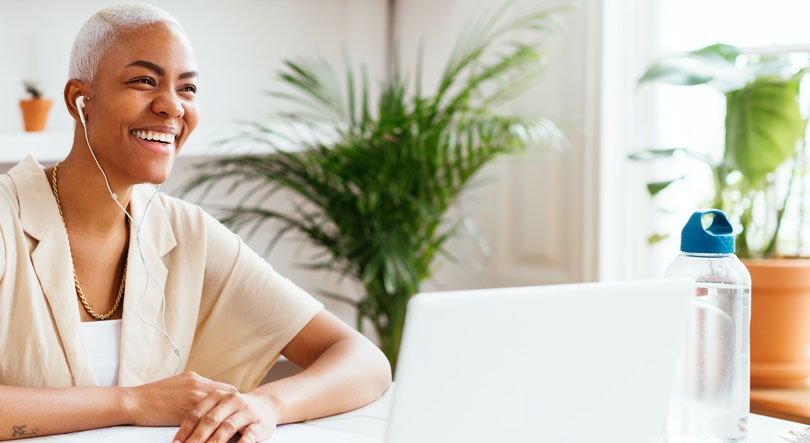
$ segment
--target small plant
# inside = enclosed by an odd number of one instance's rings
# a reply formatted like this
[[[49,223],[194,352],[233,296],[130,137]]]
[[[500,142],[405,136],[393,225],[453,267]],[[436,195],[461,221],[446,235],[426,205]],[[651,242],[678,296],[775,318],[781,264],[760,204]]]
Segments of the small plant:
[[[28,94],[30,94],[31,98],[35,100],[42,98],[43,92],[38,83],[34,81],[27,80],[22,82],[25,89]]]

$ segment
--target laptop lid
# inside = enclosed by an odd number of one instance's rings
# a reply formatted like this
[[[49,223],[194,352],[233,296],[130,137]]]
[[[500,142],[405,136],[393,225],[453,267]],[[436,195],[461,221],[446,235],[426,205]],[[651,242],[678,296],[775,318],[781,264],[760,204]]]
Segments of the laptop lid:
[[[664,280],[656,281],[584,284],[427,293],[417,295],[410,301],[399,358],[387,437],[387,443],[492,442],[648,443],[658,441],[665,421],[668,399],[674,378],[676,361],[685,336],[695,284],[688,280]]]

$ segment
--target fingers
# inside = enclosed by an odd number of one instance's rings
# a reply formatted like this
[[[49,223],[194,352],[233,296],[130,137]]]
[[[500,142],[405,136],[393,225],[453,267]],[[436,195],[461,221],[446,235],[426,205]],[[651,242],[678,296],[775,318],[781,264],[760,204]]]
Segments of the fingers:
[[[214,386],[214,388],[225,392],[234,393],[239,393],[238,389],[234,386],[230,384],[212,381],[211,382]]]
[[[233,385],[212,380],[193,372],[188,371],[182,374],[135,387],[131,390],[133,399],[133,410],[130,422],[137,425],[148,426],[175,426],[183,423],[188,417],[189,412],[213,392],[218,392],[223,395],[231,393],[238,394],[238,390]],[[209,404],[209,409],[216,404]],[[195,430],[192,425],[191,431]]]
[[[220,443],[225,443],[239,431],[243,431],[242,440],[247,435],[247,441],[257,441],[260,429],[258,422],[258,416],[251,410],[243,397],[239,393],[216,391],[210,394],[191,410],[179,429],[174,441],[193,443],[203,442]]]
[[[237,412],[224,420],[213,434],[209,441],[211,443],[225,443],[238,432],[242,431],[242,437],[239,441],[244,440],[247,432],[248,437],[247,441],[254,442],[258,440],[256,437],[258,433],[255,429],[249,431],[248,428],[260,426],[256,418],[250,411],[245,409]]]
[[[214,407],[199,420],[196,428],[188,440],[189,443],[205,442],[212,443],[226,442],[248,423],[242,423],[237,420],[244,420],[244,416],[240,416],[238,405],[230,399],[223,399],[223,402]]]
[[[242,431],[242,435],[238,442],[239,443],[254,443],[267,438],[271,435],[272,431],[267,433],[263,436],[260,425],[257,422],[248,426]]]
[[[218,411],[214,411],[222,400],[221,395],[231,395],[225,394],[221,391],[213,391],[192,408],[183,420],[179,429],[175,437],[174,442],[193,442],[198,441],[202,442],[206,440],[216,428],[223,419],[231,415],[234,411],[227,412],[220,407]],[[212,411],[220,414],[224,416],[218,420],[216,415],[211,415]]]

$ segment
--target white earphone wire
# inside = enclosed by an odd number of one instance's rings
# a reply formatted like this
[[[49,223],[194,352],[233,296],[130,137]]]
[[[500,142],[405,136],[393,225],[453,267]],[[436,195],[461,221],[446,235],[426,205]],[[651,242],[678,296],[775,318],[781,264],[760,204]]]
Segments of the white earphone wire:
[[[139,319],[162,335],[168,342],[173,352],[178,359],[178,364],[174,372],[174,375],[178,374],[183,365],[183,359],[181,351],[172,338],[168,333],[166,325],[166,296],[162,287],[150,272],[146,264],[145,258],[141,247],[140,230],[142,224],[149,207],[160,189],[160,185],[158,185],[144,208],[141,223],[136,223],[134,219],[128,211],[120,203],[117,195],[113,192],[107,176],[96,156],[90,143],[87,129],[85,119],[83,115],[83,102],[77,99],[78,111],[81,115],[80,121],[82,125],[86,142],[90,152],[105,182],[108,191],[112,199],[121,210],[130,222],[130,226],[135,229],[135,234],[136,245],[141,262],[147,275],[143,291],[138,301],[136,308],[136,315]],[[161,309],[162,328],[153,324],[144,318],[140,311],[142,302],[146,295],[148,286],[151,280],[160,291],[162,296],[160,309]]]

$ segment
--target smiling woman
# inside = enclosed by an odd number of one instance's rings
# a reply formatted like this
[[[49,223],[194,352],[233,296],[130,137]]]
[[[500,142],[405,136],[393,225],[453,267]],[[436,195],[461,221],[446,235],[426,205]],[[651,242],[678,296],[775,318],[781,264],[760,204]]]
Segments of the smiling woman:
[[[387,360],[370,342],[329,313],[307,293],[277,273],[236,236],[197,207],[165,195],[152,186],[168,179],[176,156],[198,123],[197,66],[188,38],[176,20],[163,10],[145,4],[110,7],[93,15],[78,33],[71,56],[70,77],[64,89],[65,104],[76,122],[70,154],[52,168],[45,168],[29,157],[0,178],[0,356],[0,440],[126,424],[154,426],[180,425],[177,441],[225,441],[239,432],[242,443],[268,438],[278,424],[328,415],[357,407],[376,399],[391,382]],[[258,382],[281,354],[305,369],[299,375],[257,387]]]
[[[89,82],[79,77],[68,80],[65,90],[66,101],[72,104],[79,95],[85,97],[84,115],[88,122],[88,137],[99,145],[99,157],[107,166],[111,175],[119,175],[134,183],[144,182],[161,183],[168,178],[175,156],[198,122],[198,107],[195,99],[197,71],[194,55],[186,35],[175,21],[151,23],[122,33],[113,51],[108,50],[107,55],[96,64],[96,71]],[[114,146],[115,150],[102,150],[100,146]]]

